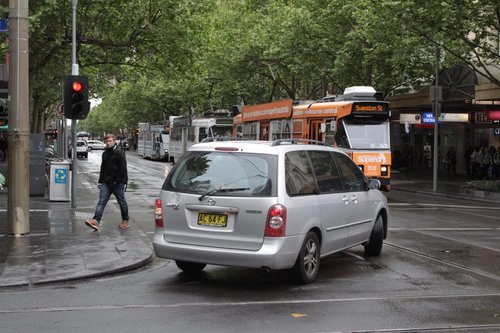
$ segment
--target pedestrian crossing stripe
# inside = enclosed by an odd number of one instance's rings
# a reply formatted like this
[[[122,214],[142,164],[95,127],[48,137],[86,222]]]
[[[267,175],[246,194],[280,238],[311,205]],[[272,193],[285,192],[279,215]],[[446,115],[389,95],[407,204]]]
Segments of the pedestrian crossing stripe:
[[[67,183],[67,179],[68,169],[55,169],[55,175],[54,179],[55,183],[61,184],[65,184]]]

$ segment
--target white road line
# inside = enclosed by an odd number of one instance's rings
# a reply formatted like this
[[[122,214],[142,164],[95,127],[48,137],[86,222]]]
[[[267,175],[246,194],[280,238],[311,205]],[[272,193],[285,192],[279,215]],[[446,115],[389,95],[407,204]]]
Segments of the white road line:
[[[95,311],[125,309],[150,308],[177,308],[198,306],[199,307],[208,307],[212,308],[226,306],[232,307],[237,306],[251,306],[274,305],[307,304],[333,303],[354,302],[379,301],[412,300],[443,299],[478,298],[491,297],[496,298],[500,298],[500,293],[479,293],[475,294],[461,294],[439,295],[406,295],[400,296],[378,297],[343,298],[311,299],[302,299],[304,300],[291,299],[275,301],[259,301],[237,302],[199,302],[183,303],[161,304],[145,304],[113,305],[79,306],[57,307],[32,308],[16,309],[0,309],[0,314],[20,313],[55,312],[88,311]]]
[[[499,230],[500,228],[389,228],[389,230],[399,231],[401,230],[422,231],[488,231]]]
[[[495,210],[500,210],[500,207],[486,206],[476,206],[454,205],[444,204],[424,203],[390,203],[387,205],[395,207],[410,206],[412,207],[417,206],[431,207],[442,208],[449,208],[468,209],[474,209]]]
[[[31,209],[28,211],[33,212],[47,212],[50,210],[46,209]],[[0,209],[0,212],[7,212],[7,209]]]

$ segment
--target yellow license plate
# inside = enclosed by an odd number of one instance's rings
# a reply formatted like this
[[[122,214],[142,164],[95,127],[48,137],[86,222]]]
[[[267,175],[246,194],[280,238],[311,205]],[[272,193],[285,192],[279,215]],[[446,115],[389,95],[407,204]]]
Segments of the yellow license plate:
[[[226,227],[227,225],[227,215],[221,214],[215,214],[199,213],[198,216],[198,225],[216,227]]]

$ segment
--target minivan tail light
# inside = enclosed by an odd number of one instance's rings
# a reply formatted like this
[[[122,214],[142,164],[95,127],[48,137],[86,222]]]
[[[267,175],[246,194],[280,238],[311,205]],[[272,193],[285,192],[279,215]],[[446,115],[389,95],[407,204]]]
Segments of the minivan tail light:
[[[266,222],[265,237],[284,237],[286,229],[286,211],[287,213],[286,207],[280,204],[276,204],[269,208]]]
[[[160,200],[159,198],[155,200],[155,209],[154,213],[155,217],[155,226],[158,228],[164,228],[163,218],[162,211],[162,205],[161,198]]]

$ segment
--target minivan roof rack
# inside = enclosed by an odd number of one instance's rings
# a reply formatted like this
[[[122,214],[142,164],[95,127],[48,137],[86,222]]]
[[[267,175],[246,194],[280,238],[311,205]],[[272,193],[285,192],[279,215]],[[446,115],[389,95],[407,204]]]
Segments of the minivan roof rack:
[[[275,140],[272,142],[272,146],[277,146],[283,144],[314,144],[326,146],[326,145],[324,142],[316,140],[304,139],[296,139],[291,138],[287,139],[283,139]]]

